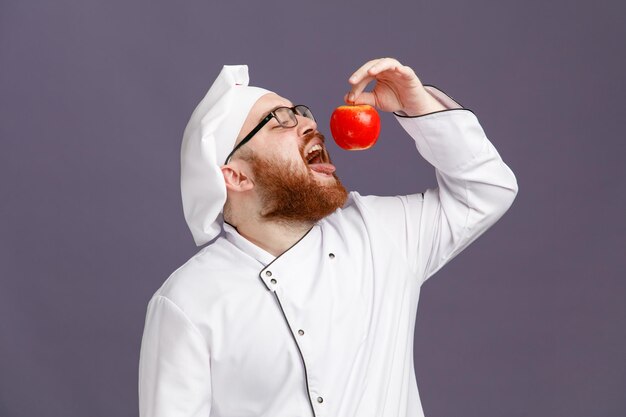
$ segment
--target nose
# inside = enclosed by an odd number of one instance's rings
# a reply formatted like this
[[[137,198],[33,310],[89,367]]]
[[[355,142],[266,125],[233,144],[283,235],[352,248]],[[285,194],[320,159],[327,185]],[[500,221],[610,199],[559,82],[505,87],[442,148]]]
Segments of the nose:
[[[303,136],[308,133],[312,131],[316,131],[317,125],[315,121],[307,117],[297,115],[298,124],[297,125],[298,134],[299,136]]]

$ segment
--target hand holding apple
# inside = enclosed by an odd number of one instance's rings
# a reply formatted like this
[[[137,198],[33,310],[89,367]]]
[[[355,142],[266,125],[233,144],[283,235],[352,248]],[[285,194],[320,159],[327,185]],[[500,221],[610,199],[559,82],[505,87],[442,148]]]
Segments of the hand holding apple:
[[[340,106],[333,113],[331,117],[331,132],[337,144],[344,149],[352,150],[367,149],[374,145],[380,131],[380,120],[374,107],[384,111],[403,112],[409,116],[417,116],[446,109],[437,100],[428,93],[412,69],[391,58],[382,58],[369,61],[363,65],[350,77],[349,81],[352,86],[351,91],[344,96],[344,101],[353,106]],[[376,83],[371,92],[363,92],[367,85],[375,79]]]
[[[428,93],[417,76],[411,68],[403,65],[398,61],[392,58],[381,58],[369,61],[363,65],[349,78],[349,82],[352,86],[351,91],[344,96],[344,101],[349,104],[368,104],[383,111],[394,112],[402,111],[411,117],[446,109],[437,100]],[[367,85],[375,79],[376,83],[371,92],[363,92]]]

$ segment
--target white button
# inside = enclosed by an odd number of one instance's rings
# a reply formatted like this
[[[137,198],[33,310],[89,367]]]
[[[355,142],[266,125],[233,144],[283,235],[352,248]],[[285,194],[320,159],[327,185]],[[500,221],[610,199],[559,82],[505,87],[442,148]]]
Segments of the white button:
[[[317,397],[317,401],[318,403],[322,403],[323,402],[323,398],[321,397]]]
[[[268,271],[265,272],[266,276],[270,277],[271,275],[272,277],[272,272],[268,270]]]
[[[277,280],[276,279],[272,279],[269,281],[273,284],[276,284],[277,282]]]
[[[301,329],[299,330],[298,331],[299,336],[300,335],[304,335],[305,332]]]

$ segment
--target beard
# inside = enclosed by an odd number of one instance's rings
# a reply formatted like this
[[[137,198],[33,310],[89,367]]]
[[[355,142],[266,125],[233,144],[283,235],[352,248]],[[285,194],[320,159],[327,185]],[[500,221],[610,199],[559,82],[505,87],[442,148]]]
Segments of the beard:
[[[332,173],[332,180],[321,182],[316,179],[305,158],[303,152],[304,146],[301,146],[300,151],[302,162],[307,168],[307,172],[303,172],[298,161],[287,161],[275,159],[263,159],[255,155],[250,155],[247,161],[251,164],[255,185],[262,204],[260,214],[262,219],[287,223],[315,223],[332,213],[337,209],[343,207],[347,199],[348,193],[336,174]],[[324,148],[325,159],[330,163],[330,158]],[[313,136],[324,137],[317,133]]]

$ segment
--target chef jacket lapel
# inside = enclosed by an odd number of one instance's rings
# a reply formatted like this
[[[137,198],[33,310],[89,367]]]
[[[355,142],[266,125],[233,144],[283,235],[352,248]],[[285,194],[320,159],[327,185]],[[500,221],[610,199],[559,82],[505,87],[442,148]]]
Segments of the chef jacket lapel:
[[[241,250],[261,263],[263,267],[259,272],[259,277],[263,282],[268,290],[275,291],[282,285],[294,280],[299,275],[298,271],[308,267],[307,274],[311,272],[312,265],[307,265],[310,263],[317,263],[318,255],[321,244],[321,237],[320,226],[316,225],[306,233],[303,237],[287,250],[277,257],[275,257],[263,249],[241,236],[234,227],[224,222],[224,229],[226,233],[226,239]]]
[[[239,234],[236,228],[227,223],[224,223],[225,238],[243,252],[255,259],[263,265],[261,266],[265,266],[272,262],[275,258],[274,256],[263,249],[257,246]]]

